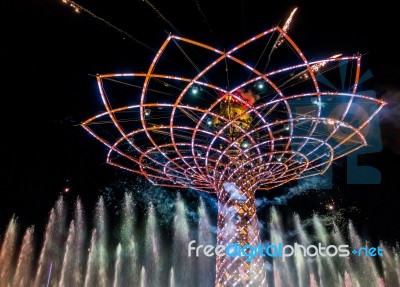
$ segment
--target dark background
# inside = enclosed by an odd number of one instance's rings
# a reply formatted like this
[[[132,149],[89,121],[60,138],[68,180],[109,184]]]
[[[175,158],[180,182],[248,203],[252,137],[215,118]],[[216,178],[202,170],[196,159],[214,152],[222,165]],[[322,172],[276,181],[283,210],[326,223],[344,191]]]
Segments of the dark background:
[[[320,1],[300,3],[292,1],[217,1],[193,0],[183,1],[109,1],[101,0],[76,2],[94,14],[83,11],[78,14],[60,1],[40,0],[2,1],[1,50],[1,116],[0,232],[14,213],[24,226],[46,223],[48,213],[60,194],[73,198],[80,197],[89,209],[106,186],[113,185],[122,176],[126,175],[105,163],[106,149],[79,126],[80,122],[103,110],[93,75],[98,73],[133,72],[145,70],[169,32],[227,49],[257,33],[284,22],[294,7],[299,7],[288,33],[309,58],[325,57],[338,53],[349,54],[364,53],[363,64],[373,72],[372,83],[379,97],[389,102],[380,116],[383,152],[362,156],[362,163],[380,169],[382,180],[380,185],[351,185],[346,183],[346,166],[343,160],[334,165],[334,188],[296,196],[280,207],[288,212],[298,212],[307,216],[316,211],[328,215],[331,211],[326,209],[327,204],[334,202],[336,211],[341,210],[359,224],[360,231],[370,237],[393,241],[400,239],[398,174],[400,161],[400,113],[399,108],[400,92],[399,85],[400,67],[398,38],[398,14],[392,4],[381,1],[372,3],[347,1]],[[285,189],[269,194],[260,194],[271,199]]]

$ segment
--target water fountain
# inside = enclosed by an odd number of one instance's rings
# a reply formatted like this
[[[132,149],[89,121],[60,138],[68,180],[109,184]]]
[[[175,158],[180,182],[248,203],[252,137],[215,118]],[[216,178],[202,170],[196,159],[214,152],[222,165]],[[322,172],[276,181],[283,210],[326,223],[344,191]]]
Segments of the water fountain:
[[[197,240],[198,244],[215,244],[216,240],[215,230],[205,204],[200,197],[196,213],[198,221],[194,222],[188,221],[188,208],[184,198],[178,195],[175,200],[174,215],[170,226],[161,226],[155,210],[150,202],[143,220],[137,220],[133,197],[130,193],[126,193],[123,200],[118,223],[112,226],[108,217],[108,210],[103,197],[99,197],[94,211],[92,224],[87,216],[79,199],[74,204],[73,217],[69,218],[68,205],[61,196],[50,213],[42,242],[35,243],[35,227],[28,227],[22,235],[18,230],[22,228],[15,217],[11,218],[2,237],[0,256],[0,287],[78,286],[87,287],[164,286],[175,287],[198,286],[214,286],[215,274],[215,257],[187,257],[187,245],[190,240]],[[345,257],[307,257],[297,256],[288,258],[284,261],[279,257],[265,257],[265,270],[268,286],[277,287],[289,286],[348,287],[379,286],[394,287],[400,285],[400,269],[399,248],[380,242],[385,254],[381,257],[351,256]],[[307,245],[317,242],[340,245],[346,243],[353,247],[362,247],[370,244],[362,239],[350,221],[346,232],[341,231],[334,223],[332,230],[328,230],[321,222],[320,216],[314,214],[309,226],[296,214],[292,216],[290,230],[284,225],[280,211],[276,208],[271,208],[268,217],[266,237],[261,239],[266,243],[298,244]]]

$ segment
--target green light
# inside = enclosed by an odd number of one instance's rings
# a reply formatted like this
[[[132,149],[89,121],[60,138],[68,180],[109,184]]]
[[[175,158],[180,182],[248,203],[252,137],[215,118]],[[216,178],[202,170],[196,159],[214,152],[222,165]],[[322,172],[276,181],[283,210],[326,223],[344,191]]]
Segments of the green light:
[[[192,96],[193,95],[195,95],[199,93],[199,88],[197,86],[193,86],[191,89]]]

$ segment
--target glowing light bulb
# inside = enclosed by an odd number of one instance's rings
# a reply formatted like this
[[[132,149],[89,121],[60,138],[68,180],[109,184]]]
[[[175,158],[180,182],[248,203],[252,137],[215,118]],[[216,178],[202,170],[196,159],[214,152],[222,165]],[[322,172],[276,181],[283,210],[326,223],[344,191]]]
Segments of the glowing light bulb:
[[[251,145],[250,144],[248,141],[244,140],[244,142],[243,140],[241,144],[242,148],[247,148]]]
[[[199,92],[199,88],[197,86],[193,86],[191,89],[191,93],[194,95],[198,94]]]

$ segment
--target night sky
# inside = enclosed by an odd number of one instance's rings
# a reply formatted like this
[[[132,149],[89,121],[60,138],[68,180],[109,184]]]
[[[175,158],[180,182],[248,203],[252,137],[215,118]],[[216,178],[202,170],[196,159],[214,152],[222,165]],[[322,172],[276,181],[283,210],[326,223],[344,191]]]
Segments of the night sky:
[[[371,5],[364,2],[337,1],[333,2],[320,1],[301,3],[282,1],[260,5],[260,1],[210,1],[206,0],[170,1],[109,1],[101,0],[76,2],[93,13],[75,13],[71,7],[55,0],[2,1],[1,70],[2,104],[1,125],[0,222],[0,233],[14,213],[24,225],[45,223],[50,210],[61,193],[70,198],[81,197],[87,207],[93,204],[103,189],[128,175],[104,163],[107,149],[79,126],[82,121],[103,110],[94,75],[98,73],[134,72],[145,70],[169,32],[204,42],[216,47],[228,49],[256,34],[285,21],[294,7],[299,7],[289,33],[308,58],[326,57],[338,53],[350,55],[357,53],[364,54],[362,65],[368,67],[374,75],[369,84],[373,85],[378,97],[389,102],[380,115],[380,124],[383,151],[360,157],[360,163],[378,168],[382,177],[381,184],[369,185],[347,184],[345,159],[333,165],[334,187],[330,190],[321,190],[294,197],[282,206],[288,211],[309,215],[314,211],[329,213],[325,206],[333,201],[337,210],[343,210],[358,223],[362,232],[371,236],[395,241],[400,239],[398,174],[400,161],[400,65],[398,39],[398,16],[395,8],[381,0]],[[285,192],[285,188],[268,194],[258,194],[271,200]]]

